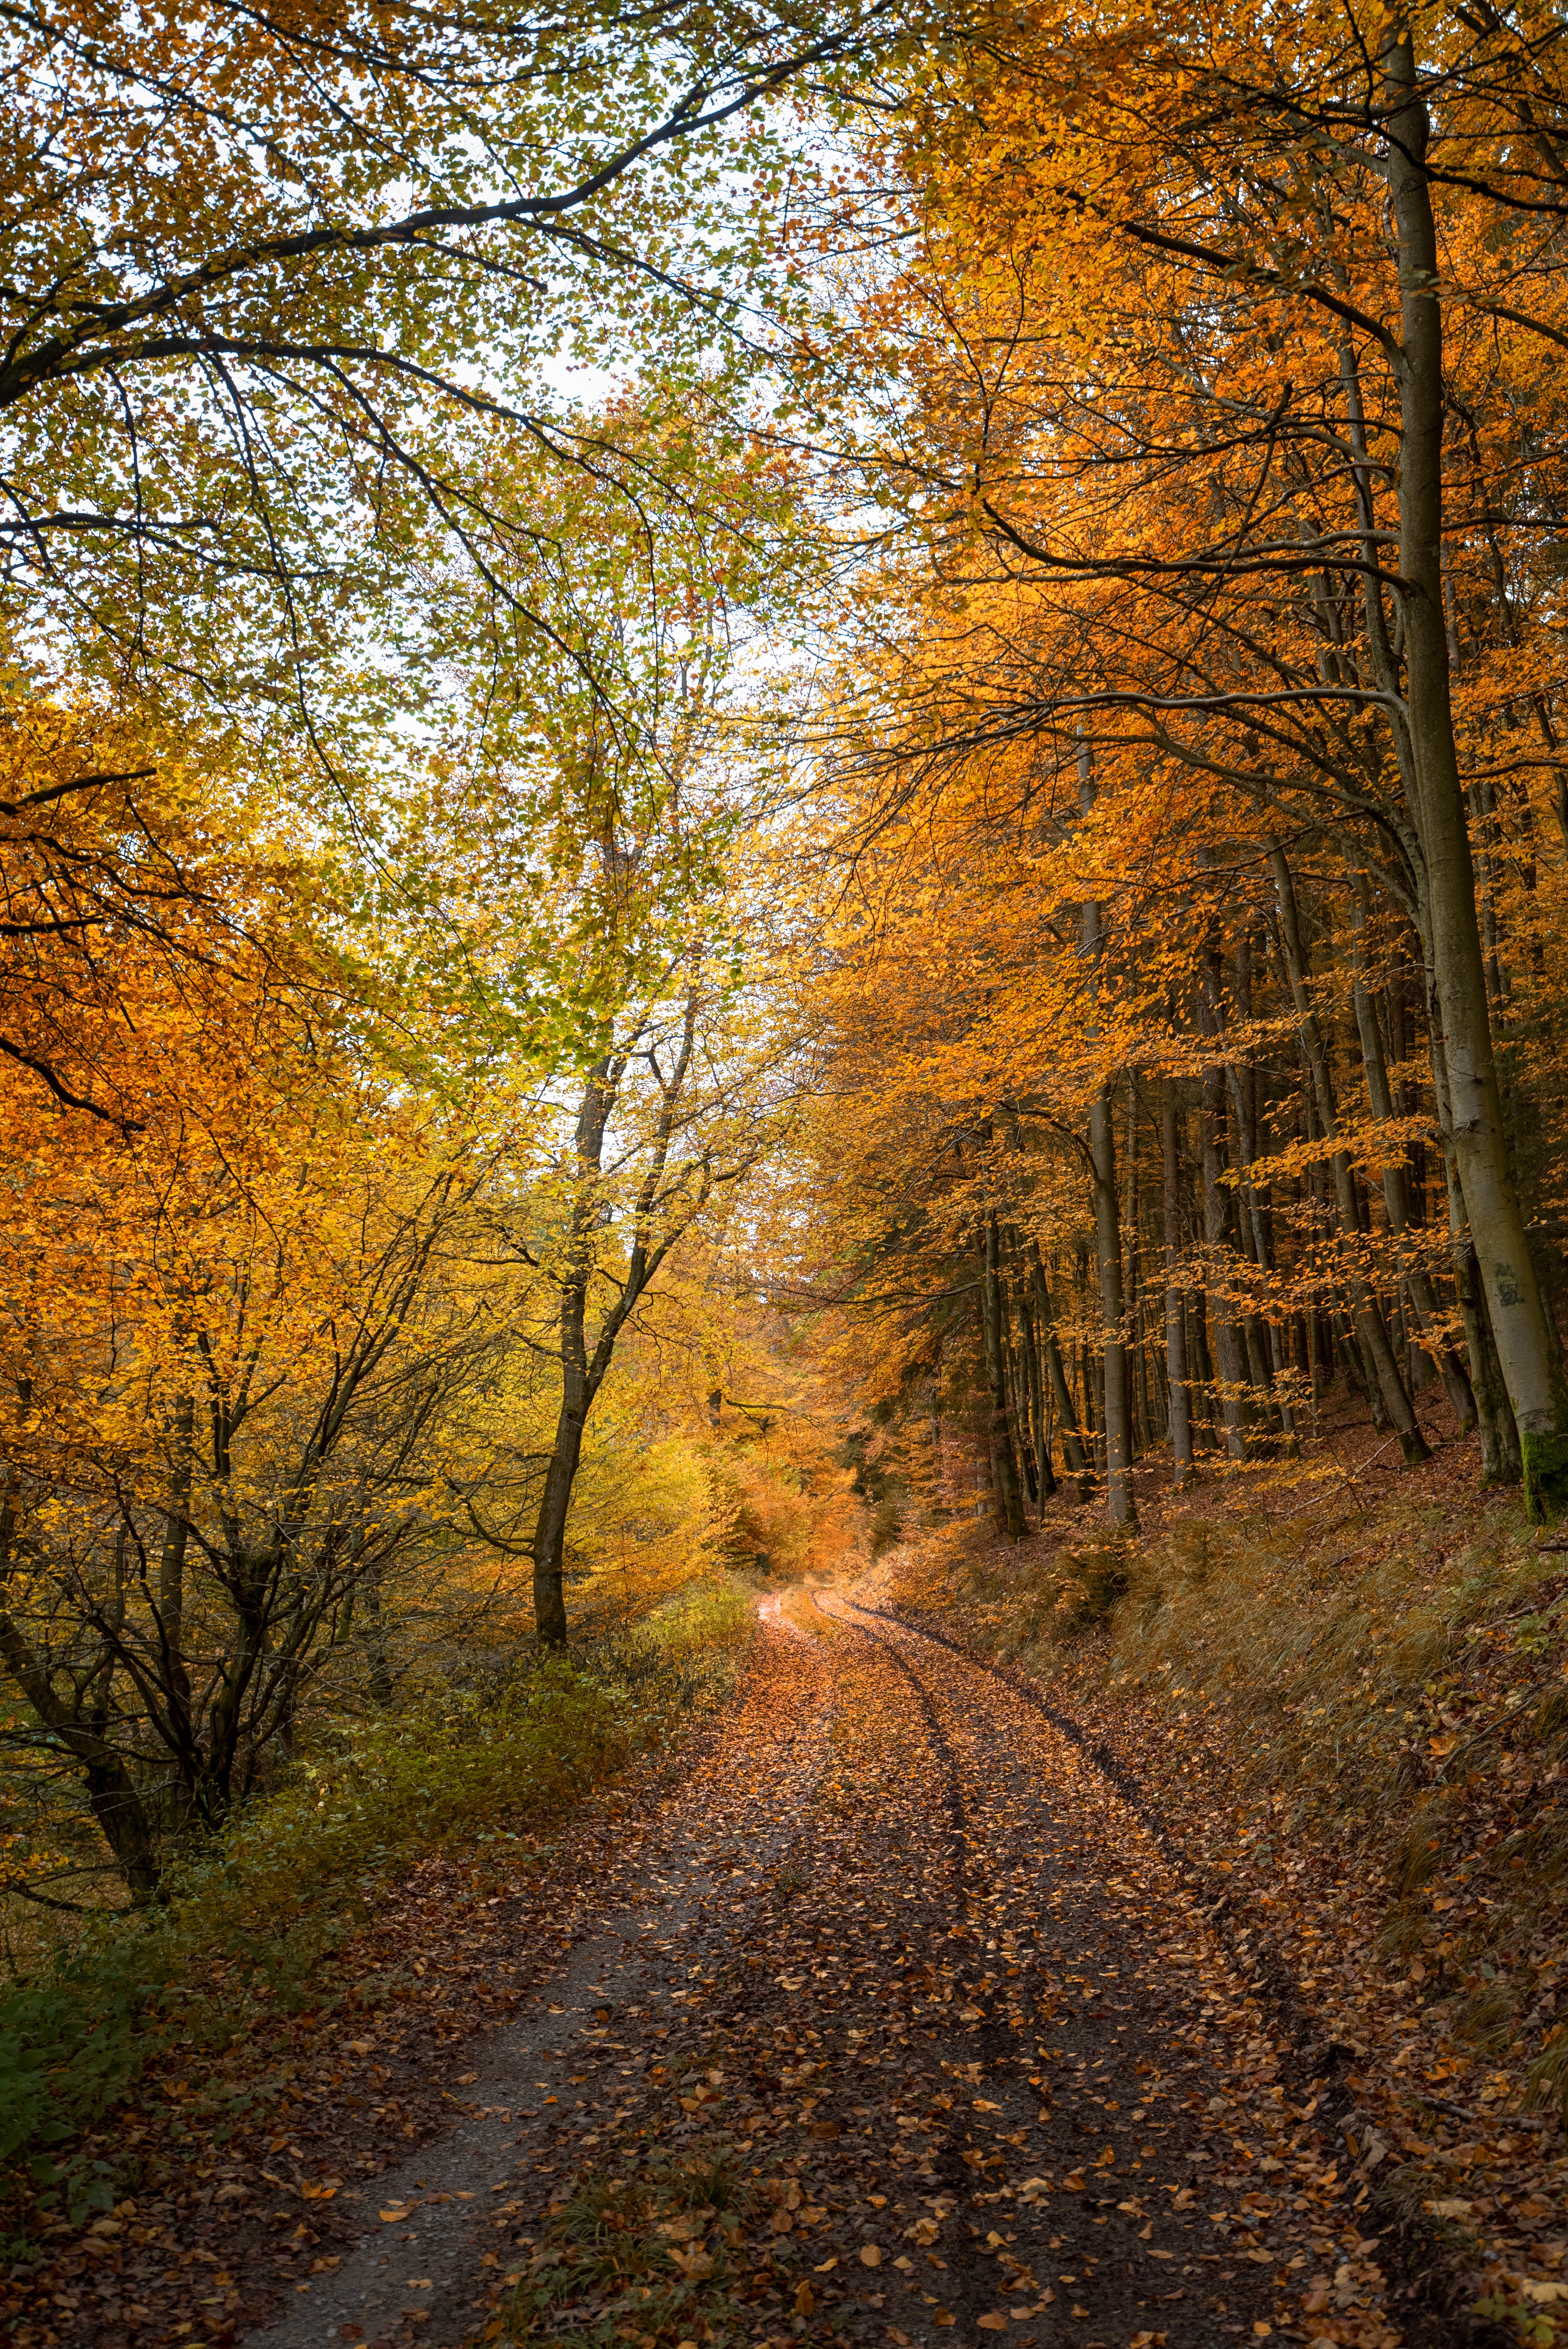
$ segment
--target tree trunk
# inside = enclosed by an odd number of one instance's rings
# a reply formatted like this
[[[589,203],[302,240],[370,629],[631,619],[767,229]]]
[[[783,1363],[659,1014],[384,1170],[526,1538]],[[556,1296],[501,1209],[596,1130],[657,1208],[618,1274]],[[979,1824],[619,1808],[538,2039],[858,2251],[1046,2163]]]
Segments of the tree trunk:
[[[1527,1507],[1532,1518],[1555,1517],[1568,1504],[1568,1404],[1554,1364],[1545,1310],[1510,1164],[1493,1049],[1470,835],[1453,727],[1442,586],[1444,368],[1439,257],[1426,161],[1430,126],[1408,26],[1395,19],[1385,31],[1387,173],[1398,249],[1402,341],[1398,369],[1401,428],[1398,486],[1408,710],[1417,781],[1413,813],[1422,849],[1436,997],[1449,1081],[1451,1129],[1445,1139],[1454,1154],[1492,1331],[1519,1435]]]
[[[1204,1291],[1188,1291],[1187,1336],[1194,1383],[1193,1397],[1203,1401],[1203,1408],[1195,1413],[1194,1448],[1201,1433],[1203,1451],[1224,1449],[1216,1403],[1217,1378],[1207,1331],[1207,1299]]]
[[[1056,1317],[1037,1244],[1030,1240],[1031,1279],[1057,1419],[1060,1424],[1064,1464],[1068,1474],[1076,1480],[1078,1499],[1087,1499],[1088,1463],[1077,1411],[1056,1331]]]
[[[1181,1288],[1177,1283],[1181,1251],[1178,1114],[1174,1083],[1166,1079],[1162,1091],[1162,1197],[1165,1286],[1165,1341],[1169,1421],[1175,1486],[1180,1490],[1193,1479],[1193,1460]]]
[[[569,1642],[563,1582],[564,1537],[588,1413],[596,1387],[589,1365],[586,1329],[594,1231],[600,1211],[597,1181],[602,1165],[604,1135],[619,1089],[621,1065],[606,1057],[591,1071],[585,1085],[575,1133],[577,1180],[563,1256],[558,1329],[562,1389],[556,1430],[534,1529],[532,1585],[536,1634],[541,1646],[562,1651]]]
[[[1237,1141],[1238,1208],[1245,1251],[1250,1254],[1265,1283],[1272,1274],[1269,1234],[1253,1173],[1257,1153],[1257,1072],[1248,1061],[1229,1056],[1225,1064],[1235,1118]],[[1278,1417],[1283,1448],[1287,1456],[1295,1456],[1299,1450],[1293,1410],[1282,1382],[1284,1367],[1284,1339],[1276,1319],[1253,1313],[1244,1323],[1253,1383]],[[1244,1024],[1253,1018],[1251,940],[1243,938],[1235,957],[1235,1006]],[[1216,1025],[1220,1025],[1218,1003],[1214,1004]]]
[[[651,1052],[644,1054],[658,1089],[659,1102],[629,1223],[625,1271],[614,1280],[614,1295],[601,1314],[592,1353],[586,1341],[590,1283],[610,1278],[595,1258],[594,1239],[604,1203],[599,1187],[606,1131],[620,1099],[630,1049],[601,1060],[588,1075],[575,1133],[576,1182],[561,1274],[560,1349],[562,1397],[532,1542],[535,1625],[541,1645],[561,1650],[568,1640],[563,1592],[564,1536],[588,1414],[609,1371],[620,1337],[661,1267],[711,1196],[712,1167],[695,1176],[677,1214],[666,1185],[670,1150],[695,1050],[699,998],[695,974],[687,981],[676,1049],[666,1076]]]
[[[1119,1221],[1127,1358],[1127,1388],[1130,1461],[1141,1456],[1150,1447],[1149,1416],[1142,1338],[1141,1269],[1140,1248],[1140,1182],[1137,1073],[1130,1070],[1127,1075],[1122,1176],[1123,1191]]]
[[[584,1380],[567,1377],[534,1534],[532,1586],[537,1638],[544,1648],[565,1650],[568,1638],[563,1587],[563,1545],[573,1485],[579,1465],[588,1405]]]
[[[1480,1448],[1482,1488],[1486,1489],[1519,1484],[1522,1471],[1518,1434],[1488,1319],[1485,1295],[1466,1219],[1455,1167],[1449,1167],[1449,1202],[1451,1255],[1470,1366],[1470,1384],[1475,1402]]]
[[[1357,1333],[1407,1464],[1414,1464],[1431,1456],[1395,1357],[1382,1312],[1367,1280],[1357,1268],[1362,1232],[1352,1172],[1347,1155],[1336,1147],[1331,1161],[1343,1248],[1344,1285],[1351,1304]],[[1285,972],[1312,1079],[1324,1138],[1333,1144],[1338,1133],[1336,1102],[1321,1029],[1307,989],[1305,959],[1292,876],[1282,847],[1271,841],[1268,848],[1275,882]]]
[[[1439,1371],[1461,1437],[1476,1424],[1476,1406],[1470,1381],[1452,1350],[1431,1333],[1439,1315],[1435,1293],[1427,1269],[1413,1260],[1408,1237],[1409,1226],[1404,1166],[1387,1165],[1381,1176],[1386,1212],[1401,1266],[1404,1284],[1416,1324],[1426,1349]],[[1365,910],[1358,894],[1353,910],[1356,960],[1353,977],[1353,997],[1370,1106],[1376,1120],[1391,1123],[1396,1116],[1376,1007],[1364,981]]]
[[[1137,1516],[1131,1481],[1127,1350],[1123,1332],[1122,1261],[1117,1190],[1113,1115],[1108,1089],[1101,1087],[1090,1106],[1090,1145],[1094,1174],[1095,1219],[1099,1294],[1103,1330],[1104,1418],[1108,1513],[1110,1524],[1119,1528],[1137,1528]]]
[[[1011,1288],[1004,1265],[999,1277],[1003,1347],[1010,1427],[1013,1433],[1013,1449],[1019,1474],[1022,1498],[1026,1512],[1039,1500],[1039,1483],[1033,1441],[1033,1403],[1021,1327],[1015,1332]]]
[[[1137,1528],[1137,1516],[1131,1481],[1130,1419],[1114,1125],[1109,1086],[1101,1083],[1091,1100],[1089,1120],[1103,1358],[1103,1411],[1108,1512],[1110,1524],[1119,1528]],[[1091,973],[1097,973],[1103,945],[1099,905],[1091,898],[1082,906],[1082,945]],[[1079,815],[1086,817],[1093,806],[1095,794],[1088,742],[1080,737],[1078,754]],[[1092,1045],[1098,1032],[1092,1018],[1087,1033]]]
[[[1246,1457],[1244,1400],[1248,1382],[1238,1323],[1229,1297],[1212,1287],[1209,1291],[1215,1413],[1228,1459],[1239,1463]],[[1201,1112],[1205,1248],[1213,1275],[1223,1278],[1222,1265],[1228,1247],[1226,1200],[1221,1180],[1222,1170],[1221,1142],[1224,1121],[1222,1069],[1216,1060],[1205,1065],[1201,1082]]]
[[[1023,1270],[1023,1253],[1016,1232],[1009,1234],[1010,1252],[1018,1282],[1019,1343],[1024,1371],[1030,1441],[1040,1513],[1057,1488],[1050,1457],[1042,1349],[1028,1281]]]
[[[981,1243],[982,1270],[981,1294],[984,1363],[988,1402],[987,1441],[991,1466],[993,1503],[998,1529],[1012,1542],[1019,1541],[1027,1530],[1014,1443],[1007,1385],[997,1223],[994,1214],[987,1217]]]

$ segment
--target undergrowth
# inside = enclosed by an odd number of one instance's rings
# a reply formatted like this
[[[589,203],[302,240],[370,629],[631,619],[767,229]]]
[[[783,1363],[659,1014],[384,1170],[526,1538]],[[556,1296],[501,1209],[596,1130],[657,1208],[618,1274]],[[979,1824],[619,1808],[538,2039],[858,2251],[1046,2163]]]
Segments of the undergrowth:
[[[727,1574],[688,1584],[640,1626],[638,1639],[645,1650],[672,1658],[689,1659],[701,1654],[710,1663],[716,1653],[732,1648],[748,1635],[753,1622],[751,1588],[736,1575]]]
[[[341,1731],[277,1793],[241,1813],[224,1837],[187,1857],[170,1875],[158,1907],[105,1911],[0,1999],[0,2166],[34,2208],[59,2208],[74,2225],[112,2200],[111,2165],[79,2149],[76,2141],[129,2093],[148,2064],[176,2043],[201,2064],[267,2022],[324,2002],[324,1975],[387,1889],[431,1852],[459,1847],[517,1869],[540,1826],[727,1692],[731,1673],[722,1650],[742,1637],[748,1620],[717,1594],[698,1600],[654,1630],[599,1641],[582,1659],[528,1663],[488,1674],[480,1684],[432,1692],[404,1711]]]
[[[903,1566],[903,1591],[915,1605],[958,1602],[970,1632],[1045,1680],[1154,1709],[1168,1741],[1191,1749],[1170,1768],[1195,1781],[1222,1751],[1251,1811],[1238,1836],[1250,1871],[1284,1870],[1291,1853],[1331,1847],[1378,1891],[1381,1953],[1413,1986],[1422,2004],[1446,2001],[1454,2028],[1481,2054],[1511,2066],[1527,2102],[1568,2095],[1568,2031],[1557,2024],[1558,1988],[1568,1957],[1568,1557],[1528,1526],[1516,1498],[1469,1491],[1470,1459],[1459,1450],[1376,1501],[1353,1495],[1303,1506],[1298,1490],[1219,1485],[1171,1504],[1163,1525],[1136,1540],[1115,1541],[1063,1526],[1010,1549],[976,1526],[945,1529]]]

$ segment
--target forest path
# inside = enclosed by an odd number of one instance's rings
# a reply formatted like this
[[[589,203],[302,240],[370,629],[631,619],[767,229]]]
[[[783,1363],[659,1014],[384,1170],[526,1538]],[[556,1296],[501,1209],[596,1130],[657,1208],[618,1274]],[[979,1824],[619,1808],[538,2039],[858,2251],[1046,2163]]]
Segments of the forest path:
[[[820,1591],[810,1637],[767,1608],[755,1661],[727,1729],[671,1801],[642,1862],[644,1904],[610,1917],[543,1985],[530,2015],[470,2045],[464,2122],[377,2182],[377,2220],[247,2340],[251,2349],[323,2349],[329,2342],[458,2344],[501,2323],[511,2337],[642,2344],[845,2340],[920,2344],[1006,2333],[1025,2348],[1208,2349],[1228,2339],[1311,2338],[1297,2312],[1312,2271],[1344,2259],[1328,2230],[1333,2184],[1276,2075],[1284,2054],[1142,1826],[1092,1764],[1008,1682],[841,1592]]]

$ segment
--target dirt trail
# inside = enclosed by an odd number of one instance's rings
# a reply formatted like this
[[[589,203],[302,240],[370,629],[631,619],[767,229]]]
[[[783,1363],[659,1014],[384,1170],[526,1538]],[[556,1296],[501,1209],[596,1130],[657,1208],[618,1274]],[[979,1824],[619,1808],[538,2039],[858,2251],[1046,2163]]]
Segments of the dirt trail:
[[[1312,2340],[1319,2324],[1299,2312],[1313,2282],[1335,2339],[1376,2342],[1377,2323],[1334,2323],[1332,2311],[1376,2293],[1376,2251],[1336,2204],[1326,2155],[1279,2076],[1281,2050],[1140,1826],[1091,1765],[1005,1682],[840,1594],[820,1592],[813,1638],[769,1611],[751,1690],[643,1852],[643,1903],[609,1917],[542,1988],[532,2013],[469,2047],[465,2118],[341,2213],[337,2265],[301,2276],[289,2302],[243,2336],[256,2349],[344,2343],[454,2344],[490,2331],[672,2349],[680,2342],[854,2341],[931,2344],[1005,2333],[1021,2344],[1202,2349],[1230,2338]]]

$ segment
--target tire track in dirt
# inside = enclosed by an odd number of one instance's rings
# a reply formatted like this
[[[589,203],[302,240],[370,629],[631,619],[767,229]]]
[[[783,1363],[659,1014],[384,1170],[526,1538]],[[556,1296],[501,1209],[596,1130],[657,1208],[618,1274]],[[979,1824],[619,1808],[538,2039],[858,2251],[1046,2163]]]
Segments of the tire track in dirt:
[[[879,1641],[890,1661],[907,1679],[915,1694],[944,1768],[945,1798],[952,1828],[956,1897],[963,1899],[967,1837],[964,1795],[958,1771],[957,1760],[935,1707],[921,1680],[893,1645],[885,1640]],[[830,1622],[840,1619],[821,1605],[820,1595],[815,1590],[811,1594],[814,1609]],[[850,1600],[858,1614],[870,1612]]]
[[[962,1930],[974,1952],[966,2028],[944,2065],[950,2076],[973,2072],[970,2116],[946,2140],[935,2167],[939,2181],[965,2194],[970,2223],[955,2239],[954,2265],[966,2287],[951,2295],[955,2313],[987,2330],[1037,2325],[1039,2339],[1208,2341],[1277,2323],[1290,2271],[1263,2250],[1263,2213],[1252,2210],[1244,2259],[1210,2250],[1214,2222],[1192,2217],[1195,2191],[1212,2156],[1189,2110],[1155,2120],[1171,2042],[1192,2018],[1171,1969],[1157,1969],[1135,2008],[1119,1995],[1139,1982],[1138,1931],[1129,1930],[1127,1877],[1068,1875],[1086,1858],[1073,1807],[1098,1811],[1094,1857],[1135,1868],[1148,1855],[1119,1853],[1104,1809],[1120,1807],[1071,1744],[1041,1730],[1009,1689],[1006,1702],[967,1657],[932,1685],[918,1667],[924,1643],[896,1620],[844,1598],[854,1634],[877,1648],[913,1690],[951,1781],[950,1806],[969,1821],[971,1878]],[[1010,2154],[977,2150],[986,2143],[1016,2156],[1026,2146],[1038,2183],[997,2189],[987,2167]],[[1122,2113],[1136,2116],[1138,2150],[1121,2146]],[[1184,2044],[1174,2060],[1194,2068]]]
[[[1229,1893],[1192,1863],[1109,1745],[1053,1706],[1025,1674],[917,1617],[848,1600],[857,1612],[897,1627],[958,1657],[999,1682],[1055,1727],[1110,1784],[1148,1831],[1178,1878],[1198,1896],[1204,1922],[1223,1944],[1239,1978],[1253,1989],[1277,2026],[1285,2050],[1281,2075],[1311,2113],[1315,2132],[1334,2153],[1347,2178],[1360,2158],[1353,2130],[1364,2137],[1368,2124],[1345,2078],[1355,2052],[1326,2035],[1287,1967],[1265,1937],[1260,1944],[1253,1926],[1246,1947],[1237,1947],[1232,1939]],[[1380,2295],[1408,2349],[1447,2349],[1462,2342],[1473,2349],[1507,2349],[1510,2333],[1473,2312],[1475,2275],[1457,2255],[1449,2230],[1408,2200],[1379,2193],[1375,2184],[1371,2198],[1384,2232],[1374,2240],[1387,2293]]]
[[[898,2349],[1004,2332],[1029,2349],[1072,2340],[1089,2349],[1208,2349],[1229,2339],[1303,2338],[1292,2313],[1311,2269],[1341,2254],[1312,2191],[1321,2167],[1309,2130],[1278,2083],[1279,2049],[1146,1831],[1083,1755],[1015,1692],[962,1657],[929,1678],[930,1646],[898,1623],[872,1626],[835,1599],[817,1601],[834,1701],[830,1750],[800,1835],[769,1903],[740,1914],[660,2051],[668,2075],[713,2085],[698,2097],[628,2098],[615,2138],[585,2133],[572,2189],[559,2173],[529,2212],[530,2278],[493,2317],[490,2337],[637,2344],[892,2341]],[[665,2246],[635,2217],[653,2188],[687,2175],[706,2181]],[[657,2280],[665,2258],[689,2277],[672,2306]],[[623,2054],[635,2053],[640,2021],[614,2022]]]
[[[1025,2349],[1201,2349],[1284,2331],[1306,2274],[1343,2255],[1310,2192],[1318,2158],[1277,2077],[1280,2051],[1150,1837],[1087,1756],[1016,1691],[955,1651],[934,1672],[932,1643],[911,1627],[824,1593],[809,1637],[771,1612],[733,1713],[643,1841],[618,1905],[541,1984],[529,2017],[452,2052],[459,2124],[381,2178],[358,2209],[321,2211],[321,2256],[288,2302],[253,2318],[249,2349],[408,2349],[472,2339],[628,2344],[638,2349],[840,2341],[913,2346],[1007,2333]],[[212,2346],[194,2316],[185,2349]]]
[[[490,2302],[491,2282],[518,2222],[517,2173],[523,2168],[531,2186],[556,2175],[562,2144],[574,2155],[593,2149],[596,2134],[573,2126],[590,2100],[576,2094],[613,2070],[605,2017],[627,2010],[643,2022],[655,2050],[678,2023],[690,1973],[712,1964],[717,1914],[728,1920],[766,1897],[765,1884],[786,1858],[821,1765],[833,1693],[802,1635],[784,1626],[764,1634],[771,1651],[715,1754],[704,1756],[638,1857],[637,1904],[611,1911],[562,1968],[542,1980],[528,2015],[449,2059],[462,2094],[459,2126],[379,2177],[361,2215],[330,2238],[336,2248],[281,2310],[242,2336],[249,2349],[316,2349],[347,2341],[457,2344],[473,2333]],[[736,1735],[768,1764],[744,1785],[736,1778]]]

